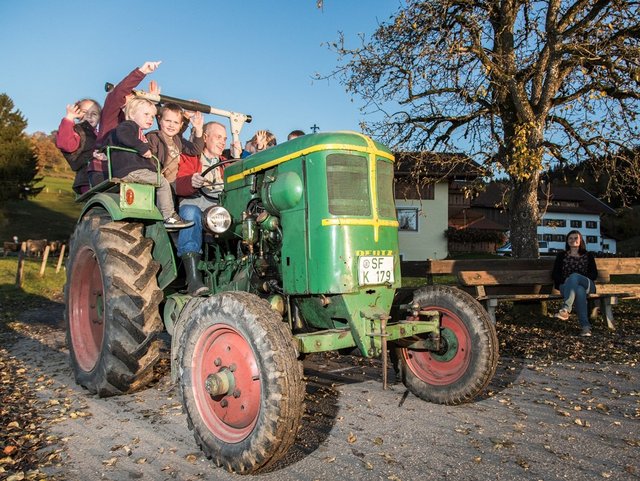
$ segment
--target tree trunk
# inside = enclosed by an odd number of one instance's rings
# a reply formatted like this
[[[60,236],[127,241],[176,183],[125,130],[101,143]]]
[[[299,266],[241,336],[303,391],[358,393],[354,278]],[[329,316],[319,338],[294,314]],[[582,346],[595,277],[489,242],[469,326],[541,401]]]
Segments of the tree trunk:
[[[512,187],[509,202],[510,232],[510,239],[512,246],[513,256],[519,258],[537,258],[539,254],[538,250],[537,227],[539,215],[537,189],[538,189],[539,173],[537,172],[526,179],[518,181],[512,181]]]

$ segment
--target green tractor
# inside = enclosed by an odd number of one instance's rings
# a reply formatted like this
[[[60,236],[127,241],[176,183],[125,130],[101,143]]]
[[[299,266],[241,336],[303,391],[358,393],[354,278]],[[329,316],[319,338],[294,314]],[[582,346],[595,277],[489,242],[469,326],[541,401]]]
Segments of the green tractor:
[[[163,329],[171,335],[171,371],[198,446],[220,466],[237,473],[251,473],[274,464],[293,445],[303,413],[304,388],[302,360],[306,354],[326,351],[355,350],[367,358],[381,357],[385,384],[388,356],[393,360],[397,379],[419,398],[449,405],[470,401],[485,388],[496,371],[498,344],[494,327],[482,306],[467,293],[447,286],[428,286],[398,297],[401,285],[398,231],[393,192],[393,156],[387,148],[356,132],[329,132],[303,136],[229,164],[224,172],[224,190],[217,205],[204,212],[204,251],[199,266],[211,294],[202,298],[187,295],[179,275],[173,242],[154,203],[154,186],[124,183],[111,178],[79,198],[85,205],[71,240],[65,290],[67,338],[75,381],[100,397],[137,391],[149,383],[159,356]],[[246,116],[184,101],[185,107],[230,117],[234,137]]]

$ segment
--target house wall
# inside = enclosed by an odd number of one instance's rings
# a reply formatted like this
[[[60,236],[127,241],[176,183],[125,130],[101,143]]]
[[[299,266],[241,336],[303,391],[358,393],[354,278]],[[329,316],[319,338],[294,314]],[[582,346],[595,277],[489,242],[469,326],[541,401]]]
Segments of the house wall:
[[[415,209],[417,213],[417,231],[403,230],[401,225],[399,232],[399,247],[403,260],[411,260],[442,259],[447,257],[447,240],[444,234],[448,226],[448,185],[443,182],[435,185],[434,196],[433,200],[396,199],[396,209]]]
[[[565,247],[565,240],[566,234],[572,230],[578,230],[585,239],[587,250],[596,252],[603,251],[601,230],[601,222],[599,214],[587,214],[546,212],[543,217],[542,224],[537,227],[538,240],[542,240],[547,241],[549,250],[563,250]],[[558,221],[565,222],[563,226],[544,225],[546,221]],[[609,242],[609,248],[608,252],[615,253],[615,241]],[[580,225],[572,225],[572,221],[579,224]]]
[[[602,236],[602,252],[607,253],[613,254],[617,253],[617,241],[614,239]]]

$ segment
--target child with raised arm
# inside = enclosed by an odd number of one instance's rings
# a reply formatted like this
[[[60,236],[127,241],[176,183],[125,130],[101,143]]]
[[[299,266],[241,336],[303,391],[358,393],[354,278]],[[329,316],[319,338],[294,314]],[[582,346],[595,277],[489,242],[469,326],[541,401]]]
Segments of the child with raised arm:
[[[112,176],[127,182],[156,185],[156,203],[163,217],[165,227],[176,229],[190,227],[194,223],[184,221],[175,211],[171,189],[168,181],[162,175],[158,175],[157,167],[143,130],[149,129],[153,124],[156,113],[156,107],[151,101],[140,98],[135,98],[128,101],[124,111],[126,120],[120,123],[109,135],[105,141],[105,145],[129,148],[136,152],[121,151],[114,148],[111,152],[111,158]]]
[[[92,160],[97,136],[96,128],[100,120],[101,108],[95,100],[86,98],[66,107],[66,114],[61,121],[56,137],[56,145],[60,150],[72,169],[76,173],[72,189],[78,194],[83,194],[90,189],[87,167],[88,163]]]
[[[162,174],[174,188],[180,158],[180,154],[199,157],[204,149],[203,130],[204,119],[200,112],[195,112],[191,119],[193,130],[193,141],[188,141],[181,136],[185,120],[185,113],[179,105],[172,103],[168,103],[161,107],[159,117],[159,130],[153,131],[146,134],[152,153],[157,156],[162,168]]]
[[[161,63],[161,61],[147,61],[141,66],[134,69],[109,92],[105,99],[104,106],[100,120],[96,142],[97,147],[101,147],[112,130],[116,128],[120,122],[125,120],[123,109],[129,99],[133,98],[132,90],[138,86],[147,75],[155,71]],[[98,154],[90,163],[88,169],[88,174],[92,187],[103,181],[106,177],[106,167],[103,159]],[[153,80],[149,88],[150,93],[160,92],[157,86]]]

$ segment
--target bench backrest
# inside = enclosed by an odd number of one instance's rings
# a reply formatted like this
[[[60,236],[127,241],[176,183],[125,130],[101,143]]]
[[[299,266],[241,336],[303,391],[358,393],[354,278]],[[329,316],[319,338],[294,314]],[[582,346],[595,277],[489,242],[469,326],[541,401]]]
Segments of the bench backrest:
[[[550,270],[528,270],[525,272],[517,270],[465,271],[459,271],[457,275],[459,283],[464,286],[477,286],[482,285],[486,286],[503,285],[549,285],[553,284]],[[599,269],[597,283],[607,283],[610,279],[609,272]]]
[[[515,271],[546,270],[551,271],[554,261],[554,257],[546,257],[538,259],[472,259],[450,260],[405,261],[401,264],[403,276],[414,277],[423,277],[429,275],[454,275],[461,271]],[[640,274],[640,257],[632,258],[596,258],[597,269],[607,271],[613,275]]]

